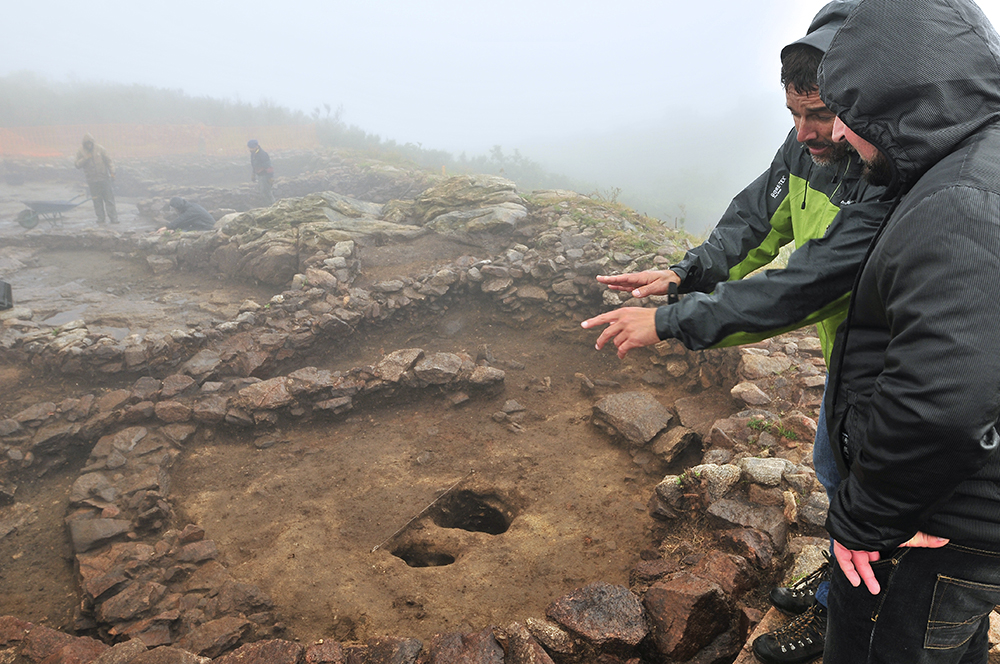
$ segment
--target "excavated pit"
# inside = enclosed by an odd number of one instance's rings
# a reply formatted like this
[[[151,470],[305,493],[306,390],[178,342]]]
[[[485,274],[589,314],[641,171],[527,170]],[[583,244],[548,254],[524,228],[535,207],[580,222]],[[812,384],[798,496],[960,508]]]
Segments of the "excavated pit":
[[[308,365],[337,371],[370,364],[396,349],[418,347],[430,352],[488,353],[506,373],[503,391],[458,403],[433,390],[357,408],[338,418],[283,422],[268,432],[271,444],[260,446],[258,433],[204,425],[184,447],[170,474],[177,529],[196,522],[219,547],[219,560],[237,580],[255,584],[272,597],[288,634],[302,640],[366,638],[389,634],[426,639],[438,632],[475,629],[544,614],[551,600],[594,580],[624,585],[642,550],[655,545],[646,503],[661,475],[644,471],[629,453],[588,422],[595,394],[581,390],[580,373],[621,390],[644,389],[666,404],[691,393],[676,384],[644,380],[648,364],[593,351],[594,336],[568,317],[538,317],[518,323],[485,301],[471,300],[316,347],[269,369],[283,374]],[[246,298],[265,299],[280,290],[220,279],[209,271],[155,274],[137,257],[103,248],[62,242],[30,248],[28,268],[5,278],[14,284],[15,296],[50,303],[52,314],[130,333],[137,324],[129,312],[142,312],[144,329],[196,326],[228,315]],[[63,523],[74,468],[55,468],[38,476],[21,496],[43,502],[30,521],[0,540],[0,615],[13,614],[58,627],[68,626],[79,597],[74,578]],[[0,417],[8,417],[31,404],[133,385],[138,376],[132,373],[69,377],[16,365],[0,366],[7,393]],[[407,248],[396,245],[364,248],[363,280],[374,281],[430,265],[455,249],[423,240]],[[69,213],[55,233],[86,233],[91,212],[84,206]],[[728,393],[703,391],[706,412],[729,413],[733,407]],[[6,235],[20,232],[9,220],[19,194],[8,185],[0,209]],[[124,230],[148,230],[134,212],[134,201],[119,199]],[[513,418],[493,418],[512,399],[524,405]],[[30,193],[45,198],[36,182]]]
[[[506,532],[510,527],[513,516],[497,496],[478,494],[472,491],[463,490],[444,499],[433,513],[433,521],[442,528],[455,528],[472,532],[481,532],[496,535]]]

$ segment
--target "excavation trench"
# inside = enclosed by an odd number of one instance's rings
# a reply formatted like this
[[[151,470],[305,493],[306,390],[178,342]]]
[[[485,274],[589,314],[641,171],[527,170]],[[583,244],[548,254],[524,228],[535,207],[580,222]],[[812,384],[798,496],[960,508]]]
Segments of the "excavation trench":
[[[593,580],[628,584],[628,573],[651,542],[652,522],[645,507],[658,477],[643,472],[628,453],[588,422],[594,397],[582,394],[576,372],[635,388],[642,383],[612,357],[595,354],[588,339],[561,340],[560,325],[510,329],[479,307],[452,309],[436,326],[462,330],[449,338],[425,339],[429,350],[450,349],[473,351],[487,341],[494,357],[523,369],[508,369],[504,392],[456,406],[441,397],[428,396],[353,412],[342,421],[305,424],[279,432],[280,443],[260,451],[249,441],[222,432],[189,445],[173,471],[173,500],[182,519],[198,523],[219,546],[228,569],[238,580],[258,585],[274,598],[284,621],[299,638],[364,638],[388,634],[428,639],[432,634],[543,616],[550,601]],[[346,349],[363,361],[369,348],[397,348],[397,341],[422,331],[417,327],[376,333]],[[516,427],[491,417],[512,399],[526,406]]]
[[[255,431],[203,425],[185,444],[171,471],[170,500],[176,513],[175,527],[198,523],[219,548],[219,560],[238,581],[255,584],[272,597],[287,634],[306,641],[393,635],[426,639],[439,632],[472,630],[542,615],[551,601],[594,580],[627,585],[629,571],[653,543],[654,522],[645,511],[654,486],[663,476],[635,464],[632,454],[590,423],[591,408],[602,392],[582,391],[579,373],[605,386],[603,392],[645,390],[667,405],[692,393],[669,379],[648,380],[650,365],[638,352],[622,362],[611,352],[596,353],[593,336],[568,317],[541,313],[520,324],[487,301],[468,297],[435,311],[409,316],[310,348],[269,368],[272,376],[309,366],[338,372],[373,363],[394,350],[407,348],[490,357],[506,374],[502,390],[460,402],[437,390],[414,391],[362,405],[337,418],[283,418],[263,446]],[[25,266],[9,277],[19,298],[34,306],[40,319],[75,317],[114,336],[176,328],[194,329],[234,317],[244,299],[266,300],[272,289],[221,280],[209,272],[153,273],[139,256],[96,248],[74,250],[61,241],[56,248],[17,249]],[[46,504],[31,520],[0,541],[0,613],[68,627],[78,602],[63,525],[75,466],[40,473],[19,496]],[[30,405],[114,389],[129,389],[138,376],[130,373],[65,376],[23,364],[6,364],[0,370],[9,394],[0,414],[7,418]],[[424,240],[409,247],[370,248],[359,284],[385,278],[436,263],[455,248],[441,249]],[[706,413],[726,414],[733,408],[729,396],[710,389],[701,393]],[[86,212],[78,211],[63,223],[66,234],[86,229]],[[142,223],[125,214],[126,229]]]

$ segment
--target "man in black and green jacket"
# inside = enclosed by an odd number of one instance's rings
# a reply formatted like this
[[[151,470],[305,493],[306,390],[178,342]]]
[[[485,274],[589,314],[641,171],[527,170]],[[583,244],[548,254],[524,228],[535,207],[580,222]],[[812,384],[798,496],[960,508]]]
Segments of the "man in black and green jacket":
[[[676,304],[652,308],[624,307],[583,322],[584,328],[607,324],[597,342],[598,350],[613,339],[621,358],[631,349],[675,337],[692,350],[749,343],[815,323],[828,364],[837,328],[845,318],[855,274],[888,206],[879,201],[884,189],[865,183],[859,155],[832,139],[834,115],[820,100],[816,74],[821,57],[857,0],[829,3],[815,17],[805,37],[782,49],[782,82],[795,125],[767,170],[735,198],[709,239],[668,270],[597,277],[613,290],[628,291],[636,298],[667,294],[670,284],[677,284],[680,292],[689,294]],[[809,661],[822,653],[825,628],[826,582],[812,596],[780,589],[771,593],[776,606],[786,612],[805,611],[787,627],[757,639],[753,647],[758,658],[768,663]],[[840,478],[826,432],[825,415],[821,408],[813,462],[819,479],[830,496],[835,492]],[[783,245],[796,243],[786,268],[746,276],[774,260]]]
[[[585,328],[609,324],[597,340],[598,349],[613,339],[621,358],[631,349],[675,337],[693,350],[754,342],[810,324],[817,324],[825,358],[829,362],[835,331],[846,314],[850,290],[861,259],[888,206],[878,200],[883,189],[866,184],[861,177],[862,166],[856,154],[831,141],[834,116],[820,100],[813,64],[817,64],[835,32],[857,0],[830,3],[817,14],[806,36],[782,50],[782,80],[786,90],[786,100],[796,126],[787,137],[768,169],[735,198],[708,239],[668,270],[597,277],[614,290],[627,291],[636,297],[667,294],[668,284],[677,283],[680,293],[692,293],[677,304],[654,309],[625,307],[583,322]],[[796,247],[785,269],[766,271],[744,280],[745,276],[775,260],[781,248],[792,241]]]

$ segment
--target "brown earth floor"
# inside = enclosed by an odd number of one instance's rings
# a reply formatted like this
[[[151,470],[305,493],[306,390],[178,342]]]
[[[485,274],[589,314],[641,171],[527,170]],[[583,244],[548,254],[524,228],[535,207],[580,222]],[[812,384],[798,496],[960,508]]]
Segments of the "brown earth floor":
[[[360,334],[281,367],[282,374],[303,365],[338,370],[371,363],[399,347],[476,354],[485,344],[508,373],[504,392],[456,406],[438,394],[389,401],[334,421],[306,421],[274,432],[275,445],[258,450],[251,434],[204,429],[187,446],[174,469],[171,497],[178,511],[178,526],[195,521],[219,544],[222,561],[237,579],[258,585],[273,597],[290,634],[303,640],[363,638],[383,634],[426,638],[435,632],[473,629],[541,615],[552,599],[595,580],[624,584],[642,549],[654,547],[664,534],[646,512],[646,504],[660,476],[645,473],[588,420],[596,396],[582,393],[576,373],[619,383],[621,390],[646,389],[667,405],[689,393],[671,385],[650,386],[640,379],[650,366],[638,354],[621,362],[612,353],[593,350],[594,335],[567,318],[539,319],[516,325],[503,313],[471,302],[435,316]],[[112,328],[179,327],[232,316],[231,308],[250,296],[263,303],[273,292],[248,285],[222,282],[212,275],[180,273],[157,277],[140,260],[93,251],[34,251],[32,269],[0,277],[14,283],[16,293],[30,293],[47,316],[65,314]],[[0,540],[0,613],[58,626],[67,624],[78,599],[63,523],[68,490],[83,463],[83,450],[77,465],[54,469],[18,489],[18,500],[35,508],[32,520]],[[32,404],[130,384],[136,377],[66,377],[36,374],[30,367],[0,365],[0,418]],[[475,251],[469,247],[421,241],[407,247],[369,248],[362,280],[386,279]],[[479,497],[503,515],[504,532],[494,534],[440,526],[427,514],[391,537],[449,487],[452,495]],[[58,187],[27,192],[0,191],[0,239],[10,233],[17,198],[58,196]],[[527,407],[519,430],[490,418],[510,398]],[[77,208],[56,232],[86,232],[93,211]],[[707,407],[723,416],[736,409],[728,393],[704,392]],[[128,201],[121,201],[123,226],[143,228]],[[0,508],[0,519],[13,518],[11,508]],[[435,565],[414,568],[404,558]]]

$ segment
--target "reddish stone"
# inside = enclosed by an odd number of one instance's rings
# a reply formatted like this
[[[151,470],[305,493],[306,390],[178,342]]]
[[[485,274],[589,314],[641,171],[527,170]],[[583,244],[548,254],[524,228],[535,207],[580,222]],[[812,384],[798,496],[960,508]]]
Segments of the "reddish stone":
[[[195,403],[193,409],[193,414],[196,421],[210,423],[220,422],[225,419],[229,401],[228,397],[220,395],[213,395],[202,399]]]
[[[324,641],[323,643],[319,643],[308,647],[305,656],[305,660],[306,664],[346,664],[347,662],[343,647],[339,643],[332,641]]]
[[[154,617],[136,622],[123,627],[117,626],[108,631],[113,635],[123,635],[142,644],[148,648],[172,644],[173,636],[170,629],[169,621],[158,617]]]
[[[304,647],[293,642],[282,640],[266,640],[247,644],[223,656],[213,660],[213,664],[299,664],[302,660],[304,652]]]
[[[415,662],[422,649],[420,640],[389,637],[368,640],[363,646],[347,645],[342,646],[346,656],[346,660],[349,664],[362,663],[390,662],[394,664],[403,664]]]
[[[99,619],[105,622],[115,623],[132,620],[150,609],[162,598],[167,589],[162,585],[155,583],[137,583],[133,582],[119,593],[113,596],[99,605],[96,612]]]
[[[652,626],[653,639],[658,651],[663,655],[677,661],[686,661],[731,627],[730,606],[722,588],[716,584],[687,572],[678,572],[656,583],[645,593],[643,601]]]
[[[143,376],[136,381],[132,387],[131,397],[134,402],[150,401],[154,398],[161,388],[162,384],[160,380],[150,376]]]
[[[215,598],[219,612],[223,614],[230,615],[238,613],[246,615],[250,615],[256,612],[270,610],[273,606],[273,601],[255,585],[237,582],[232,580],[225,583],[219,590]]]
[[[122,389],[120,390],[114,390],[105,394],[98,398],[96,404],[99,411],[106,413],[115,410],[127,402],[131,396],[131,391]]]
[[[129,664],[134,661],[134,658],[147,650],[147,646],[142,643],[139,639],[132,639],[116,644],[106,651],[96,660],[90,664]]]
[[[547,608],[546,616],[598,646],[616,643],[634,647],[648,634],[642,603],[636,596],[624,587],[601,582],[596,582],[556,600]]]
[[[189,376],[178,374],[164,378],[160,392],[161,398],[170,399],[180,394],[195,384],[194,379]]]
[[[75,637],[72,642],[64,646],[54,653],[42,660],[40,664],[86,664],[93,661],[110,648],[106,644],[94,639],[86,637]]]
[[[658,559],[647,561],[641,561],[630,571],[629,582],[631,586],[635,586],[640,585],[644,586],[649,585],[670,574],[678,571],[679,567],[676,563],[662,559]]]
[[[812,442],[815,438],[817,430],[817,424],[815,420],[798,411],[793,411],[782,418],[781,423],[783,427],[794,432],[796,441],[803,442]]]
[[[220,587],[227,582],[231,580],[231,577],[223,565],[213,560],[207,562],[192,573],[185,583],[184,588],[187,592],[203,590],[209,590]]]
[[[32,623],[20,620],[11,616],[4,616],[0,618],[0,645],[6,645],[12,642],[24,640],[27,636],[29,631],[34,627]]]
[[[204,529],[195,524],[188,524],[179,535],[178,542],[185,544],[203,540],[205,533]]]
[[[737,598],[741,596],[755,585],[755,576],[748,561],[742,557],[712,550],[691,570],[692,574],[717,583],[727,594]]]
[[[746,443],[752,431],[747,427],[750,417],[732,417],[716,421],[712,426],[709,436],[709,446],[713,448],[731,449],[738,443]]]
[[[245,619],[233,616],[226,616],[206,623],[191,631],[177,642],[176,646],[205,657],[213,658],[238,645],[243,638],[252,628],[252,623]]]
[[[90,577],[84,577],[81,584],[85,592],[91,600],[96,600],[109,591],[117,588],[126,582],[128,578],[124,572],[124,568],[117,568],[108,573]]]
[[[182,562],[186,562],[195,563],[204,561],[214,559],[218,556],[218,550],[214,541],[210,540],[200,540],[184,545],[177,555],[177,559]]]
[[[162,421],[168,423],[185,422],[191,418],[192,408],[178,401],[167,400],[158,402],[155,407],[155,415]]]
[[[248,386],[239,391],[239,397],[243,405],[252,409],[273,410],[292,403],[294,399],[288,391],[287,386],[288,380],[284,377],[277,377]]]
[[[513,623],[504,630],[506,637],[505,650],[507,655],[506,664],[554,664],[552,659],[545,650],[531,634],[522,623]]]
[[[188,651],[173,647],[161,646],[156,648],[142,653],[133,659],[129,661],[129,664],[206,664],[205,659]]]
[[[774,560],[774,548],[768,536],[759,530],[751,529],[734,529],[725,532],[720,537],[720,543],[735,553],[751,561],[759,570],[769,570]]]
[[[155,412],[155,404],[151,401],[141,401],[126,408],[123,414],[123,421],[127,423],[143,421],[152,417]]]
[[[32,661],[38,662],[54,654],[73,641],[75,637],[41,625],[33,625],[24,640],[25,644],[22,654]]]
[[[782,490],[777,487],[765,487],[752,483],[748,489],[747,497],[750,502],[755,504],[769,506],[784,506],[784,496]]]
[[[421,653],[417,660],[417,664],[435,664],[447,662],[459,662],[471,664],[504,664],[504,651],[494,637],[490,628],[481,632],[465,634],[456,633],[438,634],[433,637]]]

